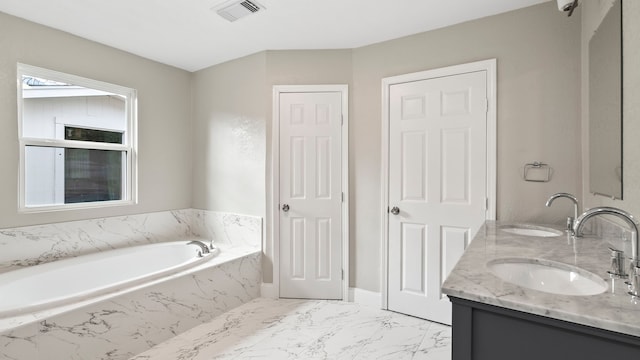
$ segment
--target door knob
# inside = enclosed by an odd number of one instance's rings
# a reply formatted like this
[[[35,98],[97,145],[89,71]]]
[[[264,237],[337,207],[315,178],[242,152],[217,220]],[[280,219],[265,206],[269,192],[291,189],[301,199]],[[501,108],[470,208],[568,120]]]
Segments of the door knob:
[[[396,206],[395,206],[389,211],[394,215],[398,215],[400,213],[400,209]]]
[[[284,204],[282,207],[282,209],[284,212],[288,212],[290,208],[288,204]]]

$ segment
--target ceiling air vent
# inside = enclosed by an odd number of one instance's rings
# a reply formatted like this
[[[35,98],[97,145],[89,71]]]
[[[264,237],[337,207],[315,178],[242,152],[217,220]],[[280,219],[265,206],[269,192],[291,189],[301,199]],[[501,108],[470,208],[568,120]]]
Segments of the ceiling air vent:
[[[239,19],[265,9],[265,7],[255,1],[243,0],[231,0],[223,3],[213,8],[217,13],[228,21],[233,22]]]

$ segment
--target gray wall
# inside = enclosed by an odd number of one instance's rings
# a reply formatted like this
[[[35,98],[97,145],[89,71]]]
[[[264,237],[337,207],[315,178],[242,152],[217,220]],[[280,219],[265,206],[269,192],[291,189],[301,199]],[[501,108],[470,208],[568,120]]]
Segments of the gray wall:
[[[191,145],[190,76],[188,72],[154,62],[62,32],[0,13],[0,124],[2,128],[0,135],[0,228],[82,219],[186,208],[191,207],[192,152]],[[17,135],[16,61],[138,89],[139,124],[139,204],[134,206],[29,214],[18,214],[18,174],[19,149]]]
[[[264,93],[266,60],[263,52],[193,73],[193,145],[194,149],[193,208],[228,212],[265,217],[265,131],[266,123],[265,112],[269,99]]]

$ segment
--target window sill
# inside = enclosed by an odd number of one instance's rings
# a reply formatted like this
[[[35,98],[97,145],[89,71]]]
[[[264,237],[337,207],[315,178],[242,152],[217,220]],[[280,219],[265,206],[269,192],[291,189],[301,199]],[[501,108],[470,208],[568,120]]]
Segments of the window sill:
[[[106,201],[82,203],[65,204],[47,205],[41,205],[18,208],[18,213],[22,214],[29,213],[40,213],[51,212],[66,211],[79,210],[94,209],[115,207],[124,206],[129,206],[137,204],[137,201],[129,200],[118,200],[114,201]]]

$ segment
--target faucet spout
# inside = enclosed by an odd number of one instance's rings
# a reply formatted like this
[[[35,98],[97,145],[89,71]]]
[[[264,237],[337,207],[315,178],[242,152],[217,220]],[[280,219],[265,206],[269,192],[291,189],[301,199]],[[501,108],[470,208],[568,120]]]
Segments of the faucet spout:
[[[599,215],[613,215],[622,219],[630,226],[632,231],[631,242],[631,253],[632,263],[634,266],[638,266],[638,246],[639,248],[638,239],[638,221],[629,213],[620,209],[612,207],[596,207],[586,211],[575,220],[573,229],[575,237],[582,237],[582,229],[586,221],[592,217]]]
[[[566,198],[572,201],[574,206],[574,219],[577,219],[578,217],[579,210],[579,206],[577,198],[573,195],[568,193],[564,193],[560,192],[562,193],[557,193],[550,196],[545,205],[549,208],[555,200],[562,197]]]
[[[188,242],[187,245],[197,245],[200,249],[198,252],[198,256],[201,257],[210,253],[210,249],[209,248],[206,244],[201,241],[195,240]]]
[[[567,220],[567,229],[569,232],[573,232],[574,222],[578,217],[579,210],[579,206],[577,198],[573,194],[566,193],[560,192],[562,193],[556,193],[550,196],[545,205],[549,208],[555,200],[562,197],[566,198],[572,201],[574,206],[574,213],[573,217],[569,217]]]

